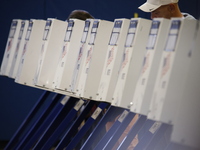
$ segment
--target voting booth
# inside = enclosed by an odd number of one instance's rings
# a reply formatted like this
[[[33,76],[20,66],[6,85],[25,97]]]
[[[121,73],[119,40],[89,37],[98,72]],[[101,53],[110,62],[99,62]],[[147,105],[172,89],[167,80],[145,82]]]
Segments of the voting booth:
[[[51,18],[44,20],[35,19],[25,20],[13,19],[1,67],[1,75],[15,79],[15,82],[21,84],[44,90],[44,92],[6,146],[4,150],[17,149],[23,150],[32,149],[65,149],[98,150],[103,149],[107,150],[116,149],[120,150],[129,149],[140,150],[144,149],[151,150],[198,150],[200,146],[199,142],[200,136],[199,103],[200,75],[199,58],[200,36],[199,21],[180,18],[174,18],[170,19],[158,18],[151,20],[140,18],[127,19],[123,18],[115,19],[113,22],[99,19],[89,19],[85,20],[71,19],[67,22]],[[12,45],[14,39],[16,44]],[[32,122],[33,117],[37,118]]]
[[[107,50],[106,58],[104,64],[103,70],[101,76],[96,98],[94,96],[94,99],[99,100],[105,100],[110,102],[112,101],[112,97],[117,80],[118,76],[118,72],[120,67],[120,60],[122,57],[124,47],[130,21],[129,19],[115,19],[114,24],[111,35],[110,34],[110,39]]]
[[[171,137],[172,145],[173,148],[173,143],[178,143],[180,148],[180,144],[188,147],[194,147],[195,149],[199,149],[200,145],[199,141],[200,137],[200,132],[199,127],[200,123],[199,116],[200,112],[199,111],[199,105],[200,107],[199,99],[200,95],[199,94],[200,79],[199,78],[200,72],[199,63],[200,53],[199,49],[200,45],[199,40],[200,42],[200,32],[199,23],[200,23],[198,20],[196,31],[194,38],[190,39],[192,40],[192,44],[190,48],[187,53],[185,53],[190,60],[189,69],[186,75],[186,78],[183,89],[183,93],[180,98],[180,104],[177,108],[177,113],[175,116],[176,120],[175,118],[172,135]],[[178,147],[176,144],[175,148]]]
[[[15,53],[16,46],[18,45],[18,36],[20,32],[21,24],[22,20],[18,19],[13,19],[11,24],[9,33],[6,46],[4,53],[3,60],[1,66],[1,75],[8,76],[9,76],[9,73],[12,65],[12,61],[14,57]]]
[[[84,21],[76,19],[70,19],[68,22],[68,26],[66,30],[64,40],[62,44],[63,44],[61,49],[59,49],[59,62],[57,63],[55,76],[54,77],[54,84],[55,88],[60,90],[67,91],[71,92],[69,86],[70,82],[71,83],[73,72],[75,66],[76,60],[76,56],[78,55],[79,49],[79,44],[76,43],[78,43],[82,40],[81,39],[83,33],[84,25]]]
[[[41,20],[31,19],[29,22],[29,24],[26,32],[25,41],[20,59],[19,64],[15,80],[15,82],[22,84],[35,86],[33,84],[35,72],[37,68],[37,66],[40,50],[41,47],[43,42],[43,31],[45,27],[46,22],[45,20]]]
[[[59,52],[62,48],[62,41],[64,38],[64,34],[66,30],[67,26],[67,22],[62,21],[55,19],[48,18],[46,22],[45,28],[43,28],[43,31],[42,44],[38,50],[39,52],[39,56],[37,59],[37,64],[34,77],[34,85],[45,88],[49,88],[52,89],[54,76],[55,72],[55,69],[57,66],[59,58]]]
[[[81,73],[84,65],[83,65],[85,61],[87,54],[86,48],[87,48],[88,43],[90,39],[90,35],[94,20],[95,19],[86,19],[84,28],[81,39],[79,47],[79,52],[76,54],[75,59],[76,57],[75,64],[73,71],[73,74],[71,80],[68,84],[68,86],[70,90],[70,92],[71,92],[75,95],[77,89],[76,88],[78,84],[81,77]]]
[[[151,22],[153,21],[141,18],[134,18],[132,19],[131,19],[129,28],[126,40],[124,51],[122,56],[121,57],[121,61],[118,78],[112,99],[112,104],[116,106],[127,108],[130,108],[130,103],[132,99],[131,98],[136,85],[136,81],[138,80],[139,72],[142,66],[144,54],[146,49],[145,49],[148,38],[148,35],[150,30]]]
[[[113,22],[107,21],[105,20],[95,19],[93,23],[90,35],[90,39],[88,43],[87,44],[86,53],[86,57],[84,61],[82,62],[83,66],[80,79],[76,89],[77,90],[76,95],[82,97],[90,99],[92,99],[92,97],[96,97],[97,90],[100,80],[101,74],[103,67],[103,62],[105,61],[106,57],[106,52],[113,24]]]
[[[17,44],[14,50],[14,54],[11,65],[9,73],[8,77],[9,76],[11,78],[15,79],[19,65],[20,59],[23,51],[23,47],[25,43],[25,37],[29,22],[28,20],[22,20],[21,22],[20,31],[18,35],[18,39]]]
[[[144,58],[142,66],[137,83],[136,84],[136,89],[135,89],[132,101],[131,110],[140,114],[147,115],[148,113],[152,95],[153,89],[155,83],[156,77],[156,75],[158,71],[158,67],[161,61],[161,57],[165,44],[169,30],[170,24],[170,20],[162,18],[157,18],[152,21],[151,28],[149,34],[148,41],[146,44],[146,51],[144,55]]]
[[[182,96],[183,92],[184,84],[186,79],[186,75],[188,71],[190,62],[190,58],[188,56],[188,51],[191,47],[193,41],[188,39],[194,39],[194,34],[196,31],[196,26],[197,20],[192,20],[173,18],[175,19],[171,19],[171,23],[170,28],[163,52],[161,58],[161,60],[158,71],[152,96],[151,98],[150,111],[148,114],[148,118],[155,120],[159,120],[166,123],[173,124],[175,118],[177,107],[179,107],[181,100],[180,96]]]

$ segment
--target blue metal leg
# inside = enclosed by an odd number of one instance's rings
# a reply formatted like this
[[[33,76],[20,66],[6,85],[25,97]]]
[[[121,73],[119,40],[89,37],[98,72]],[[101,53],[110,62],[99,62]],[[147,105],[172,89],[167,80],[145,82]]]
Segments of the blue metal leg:
[[[118,118],[113,118],[113,121],[116,120],[105,135],[103,137],[100,141],[95,148],[95,150],[102,149],[104,149],[109,141],[112,137],[114,135],[115,131],[119,129],[120,126],[126,117],[128,116],[129,112],[130,111],[124,110],[123,113],[118,116]],[[121,118],[123,119],[120,119]]]
[[[53,111],[51,116],[48,118],[51,119],[50,125],[49,123],[48,126],[44,126],[44,131],[36,144],[33,148],[33,150],[35,149],[36,150],[41,149],[47,140],[52,134],[56,129],[59,124],[61,123],[64,118],[74,106],[75,104],[78,100],[78,99],[71,97],[70,97],[64,105],[62,102],[64,100],[61,100],[61,101]]]
[[[81,108],[85,102],[85,101],[80,99],[77,103],[71,110],[61,123],[54,132],[47,140],[43,147],[41,148],[44,149],[50,149],[58,139],[64,131],[66,131],[72,123],[75,118],[76,117],[78,112]]]
[[[118,147],[117,150],[123,150],[127,149],[129,145],[130,145],[134,138],[142,127],[143,127],[146,120],[146,116],[142,115],[140,115],[139,118],[132,128],[128,134],[121,143]]]
[[[83,127],[80,130],[75,136],[71,142],[70,142],[68,146],[67,144],[66,150],[71,150],[75,148],[78,143],[84,135],[89,129],[93,124],[102,111],[107,107],[108,103],[100,103],[94,112],[85,123]]]
[[[56,148],[57,150],[60,149],[58,150],[63,150],[69,143],[78,130],[78,128],[82,122],[91,111],[93,107],[98,103],[94,101],[90,101],[86,104],[85,108],[77,118],[71,126],[64,135],[61,140],[58,144]]]
[[[63,98],[63,95],[59,94],[56,94],[52,99],[48,105],[46,107],[41,113],[41,114],[35,122],[34,124],[18,145],[16,149],[20,149],[21,150],[26,149],[26,150],[31,148],[35,142],[37,140],[44,130],[41,130],[48,126],[50,124],[48,123],[52,120],[47,121],[49,116],[50,116],[51,112],[59,101]]]
[[[170,137],[172,132],[172,125],[167,124],[163,123],[162,124],[151,140],[149,144],[147,144],[145,148],[149,150],[154,150],[165,149],[170,141]]]
[[[141,128],[137,135],[138,141],[138,142],[135,148],[133,149],[138,150],[144,149],[155,135],[160,128],[160,127],[162,124],[162,123],[151,120],[148,119],[148,121],[147,119],[143,127],[144,128]]]
[[[135,113],[129,112],[129,113],[125,119],[121,122],[121,124],[118,129],[115,130],[114,130],[114,134],[109,137],[111,138],[107,141],[105,146],[104,147],[105,150],[111,150],[114,146],[117,142],[118,143],[119,138],[124,134],[127,134],[124,132],[127,132],[126,129],[129,128],[129,123],[130,125],[133,119],[134,122],[135,118],[136,117],[137,117]],[[114,129],[115,129],[114,124],[113,127],[111,129],[114,127]],[[117,122],[120,122],[118,119]],[[108,133],[110,131],[109,129]]]
[[[7,145],[4,149],[7,150],[9,150],[13,148],[19,141],[20,137],[23,133],[31,121],[32,119],[41,107],[42,105],[45,101],[49,95],[51,93],[48,91],[44,91],[40,98],[39,99],[30,112],[24,120],[18,129],[12,137],[8,144]]]
[[[124,109],[123,108],[119,108],[114,106],[110,106],[108,110],[107,110],[105,114],[100,121],[88,138],[83,145],[82,144],[81,150],[93,150],[94,148],[106,133],[106,125],[108,122],[112,122],[113,120],[114,119],[124,111]]]

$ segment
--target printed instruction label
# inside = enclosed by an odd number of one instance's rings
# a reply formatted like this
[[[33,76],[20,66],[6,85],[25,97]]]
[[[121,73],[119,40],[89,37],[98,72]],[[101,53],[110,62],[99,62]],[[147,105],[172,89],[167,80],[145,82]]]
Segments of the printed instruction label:
[[[97,107],[95,111],[92,115],[91,117],[92,117],[95,121],[97,117],[98,117],[102,110],[101,108]]]
[[[160,127],[162,123],[160,122],[155,122],[149,130],[153,135]]]
[[[62,99],[61,104],[64,105],[65,105],[67,101],[68,101],[70,97],[68,96],[66,96]]]
[[[84,103],[84,101],[83,100],[79,100],[75,106],[74,107],[75,110],[78,111]]]
[[[124,110],[124,111],[119,118],[118,121],[122,123],[124,119],[125,119],[129,112],[126,110]]]

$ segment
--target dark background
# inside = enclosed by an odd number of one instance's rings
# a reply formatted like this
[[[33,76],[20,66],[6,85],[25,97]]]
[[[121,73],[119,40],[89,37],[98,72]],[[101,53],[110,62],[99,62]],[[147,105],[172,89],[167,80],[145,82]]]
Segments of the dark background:
[[[24,19],[28,20],[32,18],[33,19],[39,19],[56,18],[62,20],[66,20],[70,12],[75,9],[81,9],[89,11],[95,18],[107,20],[112,21],[117,18],[127,18],[129,19],[134,17],[134,13],[138,13],[139,17],[150,19],[150,13],[144,13],[137,8],[147,0],[81,0],[20,0],[0,0],[0,65],[3,57],[12,18],[13,19]],[[0,141],[9,140],[20,125],[40,96],[44,91],[42,90],[26,86],[15,83],[13,79],[7,78],[9,77],[0,76]],[[182,12],[186,12],[191,14],[196,18],[200,17],[200,0],[180,0],[179,4]]]

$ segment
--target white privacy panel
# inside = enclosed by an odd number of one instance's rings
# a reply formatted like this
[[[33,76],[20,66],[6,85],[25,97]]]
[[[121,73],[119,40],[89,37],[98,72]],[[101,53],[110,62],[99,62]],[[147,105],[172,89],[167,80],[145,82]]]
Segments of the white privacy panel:
[[[21,57],[23,50],[24,45],[26,40],[25,39],[26,33],[29,23],[29,21],[27,20],[22,20],[21,22],[20,31],[18,37],[17,45],[16,46],[14,50],[14,54],[10,69],[8,77],[9,76],[10,78],[14,78],[15,79],[19,65]]]
[[[29,24],[26,32],[25,41],[23,48],[23,52],[22,52],[15,80],[15,82],[22,84],[28,85],[30,86],[34,86],[33,83],[33,81],[36,69],[37,69],[37,65],[40,51],[41,45],[42,47],[43,37],[43,31],[45,27],[46,22],[45,20],[41,20],[31,19],[29,22]]]
[[[132,18],[130,22],[130,24],[125,44],[125,47],[123,53],[121,57],[121,62],[120,66],[118,79],[116,85],[112,99],[112,103],[113,105],[122,107],[126,108],[130,108],[130,104],[132,100],[134,90],[135,90],[137,80],[138,80],[140,69],[141,69],[144,56],[146,50],[146,46],[150,29],[152,21],[147,19],[139,18]]]
[[[125,44],[125,42],[129,26],[130,22],[130,19],[115,19],[111,35],[110,36],[110,41],[109,41],[107,50],[106,59],[104,63],[104,66],[101,74],[101,78],[98,89],[97,93],[96,100],[107,100],[105,101],[110,102],[112,101],[112,97],[117,80],[118,76],[118,72],[119,70],[123,52]]]
[[[21,24],[22,20],[20,19],[13,19],[11,24],[9,33],[6,46],[4,53],[3,60],[2,58],[1,70],[0,74],[5,76],[9,76],[10,69],[12,65],[12,61],[14,56],[16,47],[18,42],[18,37],[20,32]]]
[[[199,139],[200,139],[200,109],[200,99],[199,101],[200,95],[200,65],[199,67],[200,61],[200,31],[200,27],[196,32],[196,38],[191,38],[191,40],[193,44],[192,45],[188,51],[187,55],[191,60],[188,71],[186,74],[186,80],[184,84],[182,89],[183,91],[180,97],[180,103],[178,107],[177,108],[177,112],[175,116],[175,120],[173,124],[173,130],[171,138],[171,141],[184,145],[199,149],[200,147]]]
[[[167,40],[161,58],[161,63],[160,63],[156,79],[155,87],[154,88],[150,106],[150,111],[148,114],[148,118],[161,121],[168,123],[173,124],[177,108],[181,102],[180,97],[183,93],[184,84],[186,79],[186,74],[187,74],[190,62],[190,59],[188,55],[188,51],[191,47],[192,40],[196,31],[196,20],[190,20],[179,18],[172,18]]]
[[[56,73],[54,77],[54,82],[55,88],[59,90],[71,92],[69,85],[70,85],[72,79],[73,73],[75,67],[77,56],[79,52],[80,46],[79,44],[81,40],[84,28],[85,23],[86,22],[81,20],[75,19],[70,19],[68,22],[68,26],[66,31],[65,34],[64,41],[62,47],[62,49],[60,49],[59,54],[60,54],[59,63],[57,64]]]
[[[105,61],[106,53],[107,48],[110,36],[112,30],[113,22],[107,21],[105,20],[95,19],[93,23],[91,32],[90,33],[90,39],[88,43],[87,42],[86,52],[86,56],[84,60],[82,61],[83,63],[83,67],[81,71],[81,76],[79,82],[75,88],[76,94],[78,96],[86,98],[91,98],[91,99],[95,96],[96,96],[97,89],[100,81],[101,74],[103,67],[103,62]]]
[[[35,72],[34,79],[34,84],[37,86],[49,89],[52,89],[53,85],[53,81],[55,74],[56,68],[58,64],[60,53],[60,52],[62,49],[62,42],[64,38],[65,33],[68,23],[64,21],[59,20],[50,18],[48,18],[46,22],[45,29],[44,27],[43,33],[42,44],[39,49],[40,53],[39,52],[39,57],[37,63],[37,68]]]
[[[161,59],[161,57],[165,44],[169,30],[170,24],[170,20],[162,18],[157,18],[152,21],[152,23],[151,28],[149,34],[148,41],[146,46],[146,50],[145,54],[142,68],[140,71],[139,79],[138,79],[136,87],[132,101],[131,110],[132,111],[140,114],[147,115],[148,113],[150,102],[150,97],[152,97],[153,88],[155,83],[156,77],[156,75],[158,71],[158,67],[160,63]]]
[[[81,78],[81,73],[84,65],[83,65],[86,58],[87,52],[87,48],[86,50],[89,41],[90,39],[90,35],[94,20],[95,19],[87,19],[85,22],[84,31],[83,29],[82,35],[81,42],[80,40],[79,50],[75,57],[76,61],[75,60],[75,65],[73,70],[73,74],[71,80],[68,84],[67,87],[71,90],[69,91],[75,95],[77,91],[76,90],[77,85],[78,85]]]

